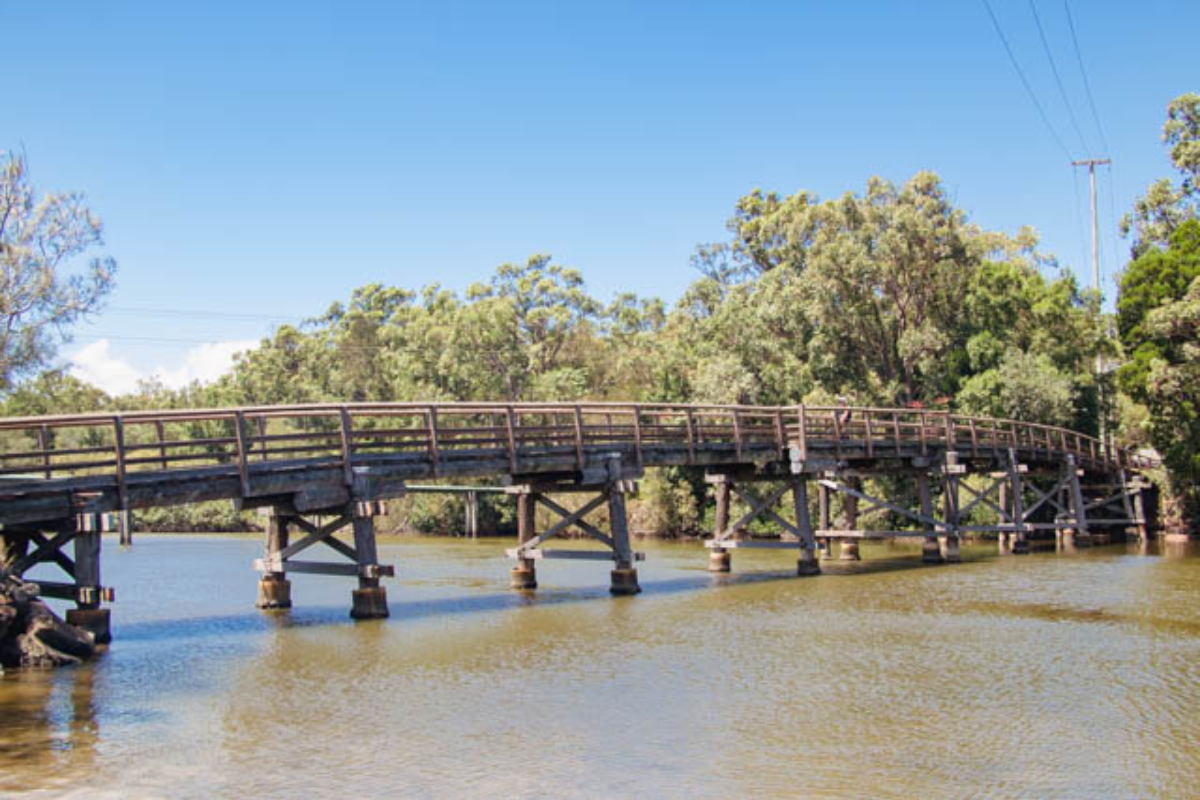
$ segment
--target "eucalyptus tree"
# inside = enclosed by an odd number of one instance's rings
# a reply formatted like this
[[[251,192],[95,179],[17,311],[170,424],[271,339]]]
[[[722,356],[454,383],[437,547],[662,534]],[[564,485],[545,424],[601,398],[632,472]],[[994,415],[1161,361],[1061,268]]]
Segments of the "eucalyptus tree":
[[[1195,219],[1200,211],[1200,152],[1200,93],[1185,93],[1173,99],[1167,107],[1167,117],[1162,130],[1162,140],[1168,146],[1170,161],[1180,175],[1177,185],[1167,178],[1160,179],[1149,186],[1144,195],[1135,201],[1134,209],[1121,220],[1122,235],[1133,235],[1132,254],[1135,259],[1154,247],[1167,248],[1173,231],[1188,219]]]
[[[98,308],[115,283],[116,261],[109,256],[93,256],[81,265],[80,259],[103,244],[103,224],[88,208],[81,193],[39,195],[31,185],[24,156],[0,153],[0,391],[11,389],[13,382],[45,365],[52,358],[59,343],[66,340],[68,327]]]

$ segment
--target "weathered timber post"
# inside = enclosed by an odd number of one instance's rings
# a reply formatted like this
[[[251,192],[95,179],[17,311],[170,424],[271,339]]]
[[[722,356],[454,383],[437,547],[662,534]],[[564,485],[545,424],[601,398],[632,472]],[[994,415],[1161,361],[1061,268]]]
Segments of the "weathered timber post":
[[[522,491],[517,498],[518,546],[522,547],[536,536],[536,495],[528,491]],[[537,588],[536,571],[533,559],[519,558],[510,571],[510,588],[521,590],[532,590]]]
[[[1011,518],[1015,529],[1011,542],[1011,552],[1015,555],[1029,554],[1030,548],[1026,529],[1021,472],[1015,450],[1009,450],[1009,484],[1011,488]]]
[[[282,609],[291,608],[290,588],[291,584],[283,571],[265,571],[259,582],[256,606],[261,609]],[[273,509],[269,519],[265,553],[267,564],[281,566],[282,557],[281,552],[287,548],[289,543],[289,519],[280,513],[278,509]]]
[[[927,563],[941,564],[943,560],[938,540],[936,528],[932,523],[926,522],[926,529],[922,544],[922,562]],[[918,491],[922,516],[929,518],[934,518],[934,509],[932,496],[930,476],[926,471],[920,471],[917,476]]]
[[[478,536],[478,493],[474,491],[468,491],[465,495],[465,521],[466,535],[475,540]]]
[[[102,590],[100,568],[101,542],[101,514],[85,514],[75,518],[76,534],[74,540],[75,563],[74,567],[76,608],[66,611],[66,622],[91,633],[97,644],[111,643],[110,610],[100,607]]]
[[[352,525],[358,568],[358,589],[352,590],[352,603],[351,616],[355,619],[373,619],[389,617],[386,588],[379,584],[379,568],[373,519],[374,504],[365,502],[352,503],[353,513]]]
[[[715,531],[714,538],[719,540],[727,537],[729,524],[731,499],[731,492],[730,477],[720,474],[715,485],[716,499],[715,522]],[[712,572],[729,572],[731,568],[731,555],[728,550],[715,548],[710,550],[708,570]]]
[[[821,571],[816,552],[816,543],[809,514],[807,481],[802,477],[793,478],[792,488],[795,518],[797,527],[800,532],[800,555],[797,564],[797,575],[802,576],[818,575]]]
[[[998,505],[1001,511],[1001,515],[1000,524],[1003,525],[1007,521],[1003,518],[1009,514],[1009,485],[1007,481],[1002,481],[998,487]],[[998,531],[998,550],[1001,555],[1011,553],[1012,541],[1015,541],[1015,535],[1005,531]]]
[[[1142,481],[1139,478],[1133,498],[1134,517],[1138,538],[1142,541],[1148,541],[1149,537],[1149,532],[1146,515]]]
[[[945,456],[944,481],[944,515],[946,527],[945,534],[939,541],[943,561],[947,563],[957,563],[961,561],[959,531],[958,527],[960,523],[959,515],[960,505],[959,480],[964,468],[958,464],[957,452],[948,451]]]
[[[123,546],[129,546],[133,544],[132,527],[132,520],[131,513],[128,509],[124,509],[117,512],[117,521],[119,537],[119,544]]]
[[[634,567],[634,555],[631,547],[627,525],[626,505],[624,495],[625,483],[622,479],[621,461],[618,457],[608,461],[609,483],[607,489],[611,535],[616,563],[611,573],[610,593],[614,595],[632,595],[640,592],[637,571]]]
[[[1069,498],[1074,528],[1074,544],[1079,547],[1091,547],[1092,541],[1087,520],[1086,506],[1079,479],[1079,470],[1074,455],[1067,455],[1067,461]]]
[[[858,498],[852,495],[845,494],[843,499],[845,518],[845,526],[847,530],[854,531],[858,530]],[[861,560],[859,542],[853,538],[842,538],[840,548],[840,560]],[[847,476],[845,480],[847,487],[857,491],[861,491],[861,480],[856,476]]]
[[[818,529],[823,530],[829,530],[831,525],[830,512],[830,501],[829,488],[818,481]],[[832,558],[832,539],[828,537],[822,537],[818,543],[818,553],[820,558]]]

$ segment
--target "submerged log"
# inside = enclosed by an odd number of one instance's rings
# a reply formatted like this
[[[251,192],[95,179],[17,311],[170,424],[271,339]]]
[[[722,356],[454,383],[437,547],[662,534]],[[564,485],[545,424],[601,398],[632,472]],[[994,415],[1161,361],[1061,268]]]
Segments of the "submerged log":
[[[66,623],[38,598],[39,586],[7,574],[0,567],[0,670],[18,668],[45,668],[81,663],[93,657],[97,648],[92,634]]]

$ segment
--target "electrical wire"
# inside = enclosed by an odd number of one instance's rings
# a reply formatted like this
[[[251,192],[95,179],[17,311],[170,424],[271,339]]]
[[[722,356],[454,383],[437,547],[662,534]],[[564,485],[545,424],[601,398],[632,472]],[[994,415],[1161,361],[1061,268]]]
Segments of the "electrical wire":
[[[1044,125],[1069,161],[1072,157],[1069,150],[1051,123],[1025,75],[994,13],[989,0],[982,0],[984,6],[987,11],[996,32],[1021,82],[1034,105]]]
[[[1064,0],[1064,6],[1074,50],[1082,77],[1086,95],[1094,122],[1098,132],[1105,155],[1109,157],[1111,153],[1096,107],[1079,46],[1068,0]]]
[[[1069,100],[1046,37],[1034,0],[1029,0],[1029,4],[1036,26],[1042,46],[1048,61],[1061,98],[1066,110],[1071,124],[1079,139],[1085,154],[1091,159],[1090,149],[1079,125]]]

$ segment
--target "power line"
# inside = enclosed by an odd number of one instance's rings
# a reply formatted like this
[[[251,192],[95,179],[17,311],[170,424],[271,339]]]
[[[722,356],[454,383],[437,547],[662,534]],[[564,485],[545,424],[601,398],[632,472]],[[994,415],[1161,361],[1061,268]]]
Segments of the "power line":
[[[1076,55],[1091,113],[1099,135],[1104,152],[1107,156],[1111,154],[1096,108],[1086,71],[1081,54],[1069,5],[1069,0],[1064,0],[1064,6],[1074,50]]]
[[[1078,136],[1085,153],[1090,158],[1090,150],[1076,118],[1068,98],[1045,34],[1034,0],[1029,0],[1029,4],[1037,29],[1042,46],[1050,65],[1052,73],[1072,126]]]
[[[219,319],[227,321],[237,321],[256,322],[263,321],[286,322],[295,321],[297,318],[248,313],[194,310],[173,309],[146,307],[109,307],[105,312],[123,315],[132,315],[150,317],[190,317]]]
[[[1050,122],[1043,108],[1019,64],[1011,47],[1001,28],[990,4],[989,0],[982,0],[998,36],[1021,82],[1034,105],[1042,121],[1054,140],[1067,158],[1071,160],[1071,155],[1069,150]]]

